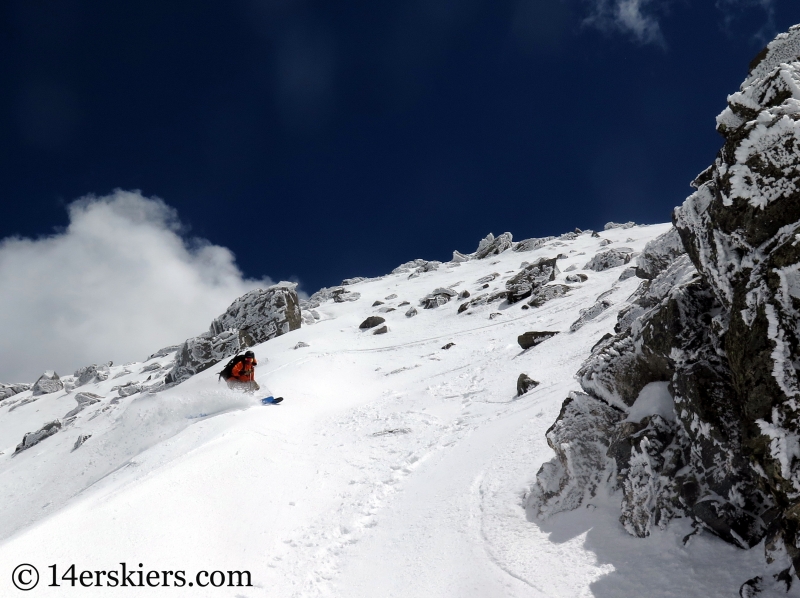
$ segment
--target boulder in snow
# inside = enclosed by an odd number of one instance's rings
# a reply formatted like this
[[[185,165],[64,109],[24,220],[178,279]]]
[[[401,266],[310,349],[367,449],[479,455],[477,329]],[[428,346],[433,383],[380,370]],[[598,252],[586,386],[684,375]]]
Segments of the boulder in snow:
[[[32,386],[33,396],[52,393],[63,389],[64,385],[56,372],[52,371],[45,371]]]
[[[539,382],[534,380],[524,373],[521,373],[518,378],[517,383],[517,396],[521,396],[525,394],[530,390],[534,388],[539,385]]]
[[[551,338],[559,333],[558,331],[529,331],[518,336],[518,343],[523,350],[526,350],[539,344]]]
[[[359,329],[364,330],[370,329],[380,325],[384,323],[385,319],[379,316],[369,316],[359,325]]]
[[[624,265],[631,261],[631,254],[627,252],[622,252],[616,249],[611,249],[597,254],[582,268],[586,270],[591,270],[599,272]]]
[[[553,280],[559,274],[559,270],[556,264],[556,258],[540,258],[526,267],[506,282],[507,298],[509,303],[515,303],[531,295],[533,291]]]
[[[670,230],[647,243],[637,259],[635,273],[638,277],[651,280],[657,277],[661,272],[665,271],[674,260],[686,253],[676,228],[671,228]]]
[[[16,394],[30,390],[32,386],[31,384],[15,383],[8,384],[0,383],[0,402]]]
[[[62,424],[59,420],[55,420],[48,423],[38,430],[34,432],[26,433],[21,441],[16,447],[14,454],[15,455],[37,444],[58,432],[62,428]]]

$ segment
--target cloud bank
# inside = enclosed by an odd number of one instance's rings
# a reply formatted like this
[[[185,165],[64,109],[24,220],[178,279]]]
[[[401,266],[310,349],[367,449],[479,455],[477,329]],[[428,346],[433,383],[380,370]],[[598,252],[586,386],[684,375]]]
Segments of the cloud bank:
[[[176,211],[158,198],[145,198],[138,192],[116,191],[109,196],[81,198],[68,206],[69,226],[62,232],[41,239],[7,238],[0,241],[0,382],[31,382],[46,369],[54,369],[61,375],[70,374],[79,367],[93,363],[141,360],[161,347],[177,343],[199,333],[237,297],[251,289],[272,284],[271,279],[255,280],[244,279],[230,250],[201,239],[186,239]]]

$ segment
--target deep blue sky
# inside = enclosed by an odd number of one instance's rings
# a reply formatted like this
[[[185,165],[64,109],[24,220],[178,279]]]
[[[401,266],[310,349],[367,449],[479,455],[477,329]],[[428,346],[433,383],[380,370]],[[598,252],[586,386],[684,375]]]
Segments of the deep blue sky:
[[[64,204],[87,193],[105,194],[117,187],[159,196],[176,209],[193,234],[232,249],[247,276],[298,277],[308,293],[351,276],[383,274],[409,258],[449,259],[452,250],[472,251],[485,233],[511,231],[517,239],[601,226],[607,221],[664,222],[690,191],[687,183],[710,163],[721,144],[713,119],[746,75],[747,65],[769,37],[800,20],[800,2],[775,0],[772,17],[748,0],[670,0],[646,2],[661,31],[661,42],[647,43],[620,29],[585,25],[597,0],[413,0],[396,2],[268,0],[209,2],[156,0],[131,2],[8,0],[0,4],[0,235],[39,236],[67,223]]]

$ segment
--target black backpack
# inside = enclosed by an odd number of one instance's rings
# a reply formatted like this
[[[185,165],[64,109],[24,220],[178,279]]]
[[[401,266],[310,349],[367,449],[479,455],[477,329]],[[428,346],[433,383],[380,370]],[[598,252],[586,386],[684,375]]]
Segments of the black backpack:
[[[221,372],[219,372],[219,379],[224,379],[226,380],[232,377],[232,371],[235,365],[243,361],[244,361],[244,355],[240,354],[233,357],[225,366]]]

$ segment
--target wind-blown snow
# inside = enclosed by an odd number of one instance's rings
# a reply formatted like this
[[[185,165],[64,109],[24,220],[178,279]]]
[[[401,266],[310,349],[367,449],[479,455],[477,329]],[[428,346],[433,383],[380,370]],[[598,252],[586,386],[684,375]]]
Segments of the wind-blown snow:
[[[157,395],[111,390],[169,369],[172,354],[110,368],[108,378],[79,387],[102,398],[82,410],[56,434],[12,457],[23,436],[77,407],[74,395],[63,390],[34,398],[25,390],[0,403],[0,595],[16,595],[8,577],[15,564],[30,562],[46,575],[50,563],[90,570],[117,568],[121,562],[159,570],[242,570],[252,571],[254,587],[225,589],[125,588],[119,596],[313,597],[550,597],[733,596],[763,558],[758,550],[742,551],[705,532],[683,545],[682,540],[692,529],[680,518],[642,540],[628,535],[618,521],[620,497],[599,494],[581,509],[530,522],[523,507],[538,468],[553,455],[544,438],[569,392],[580,389],[574,375],[597,341],[614,328],[618,314],[640,282],[635,278],[618,280],[626,265],[588,274],[588,279],[537,308],[497,301],[458,312],[459,298],[427,310],[419,302],[437,289],[495,293],[527,262],[564,253],[554,284],[564,284],[569,266],[582,267],[607,239],[638,251],[670,225],[605,230],[599,239],[583,233],[572,240],[548,242],[531,252],[504,251],[499,255],[427,271],[407,270],[346,286],[361,298],[343,301],[320,297],[303,327],[255,347],[258,383],[285,397],[283,405],[262,407],[253,396],[235,393],[216,381],[217,366]],[[663,410],[663,389],[653,386],[632,408],[651,412]],[[516,337],[529,330],[561,332],[525,352]],[[39,586],[34,594],[47,597],[95,592],[117,596],[113,591]],[[609,306],[571,333],[569,327],[602,294]],[[366,317],[379,314],[386,319],[387,334],[358,329]],[[523,371],[541,384],[517,399],[516,379]],[[405,302],[418,309],[416,317],[405,317]],[[489,283],[476,281],[496,272]]]

